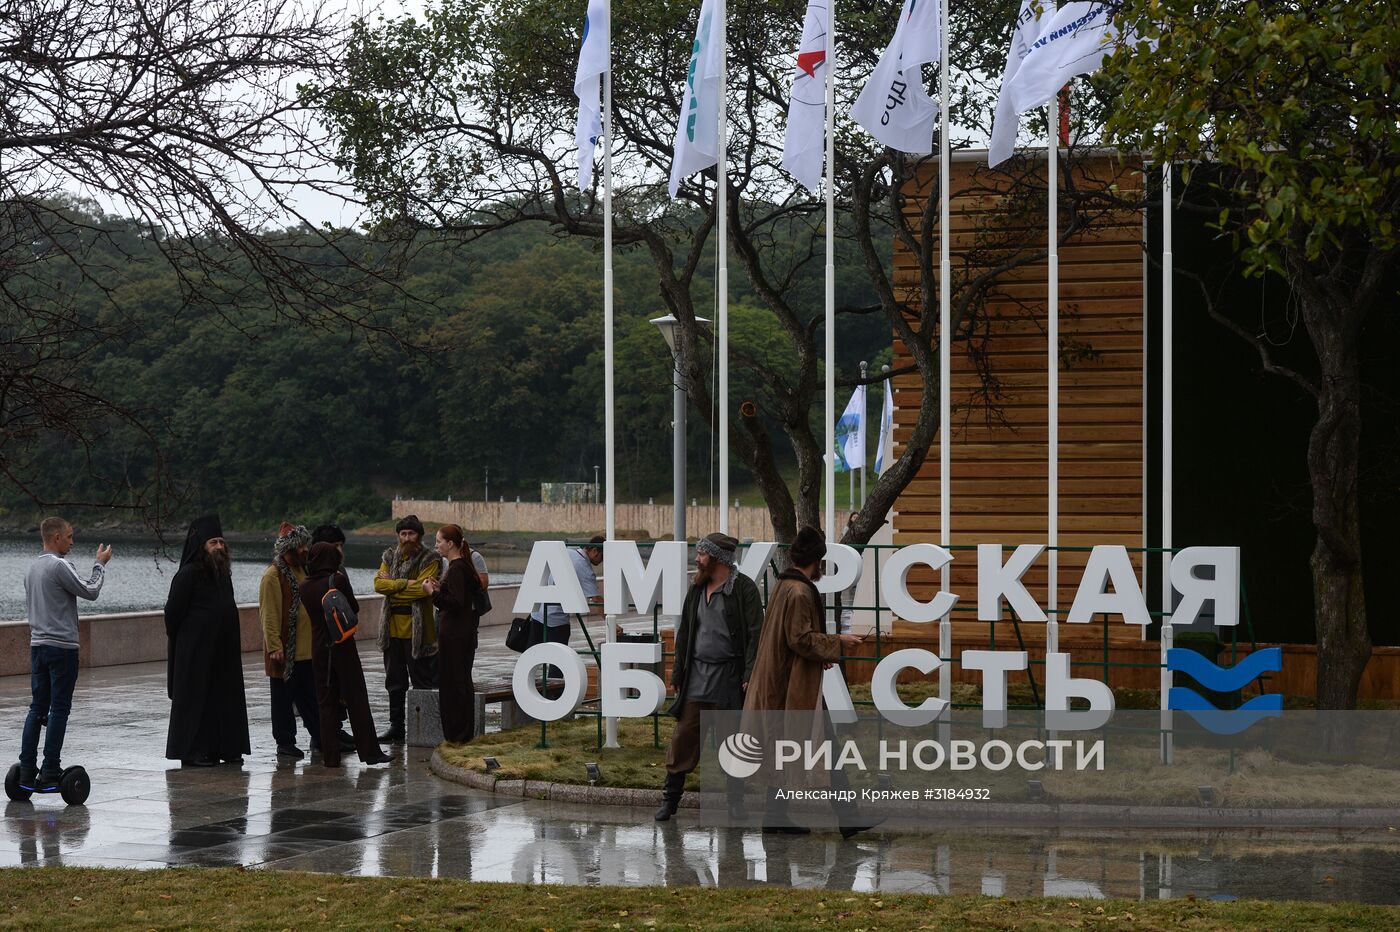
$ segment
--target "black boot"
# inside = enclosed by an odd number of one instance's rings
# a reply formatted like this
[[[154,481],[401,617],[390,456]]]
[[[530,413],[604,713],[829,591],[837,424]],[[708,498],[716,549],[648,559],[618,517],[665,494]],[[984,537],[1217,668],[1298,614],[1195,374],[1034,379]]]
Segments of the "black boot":
[[[766,834],[779,834],[802,835],[810,834],[810,829],[793,823],[788,815],[788,809],[786,800],[775,798],[775,788],[769,787],[768,792],[768,801],[763,817],[762,832]]]
[[[400,745],[404,743],[406,735],[405,727],[406,713],[406,693],[402,692],[389,694],[389,702],[390,724],[387,730],[377,737],[380,742],[396,745]]]
[[[853,803],[842,803],[833,807],[837,817],[840,834],[847,840],[862,832],[874,829],[885,821],[884,817],[874,817],[862,816],[857,806]]]
[[[669,821],[676,813],[683,793],[686,775],[682,773],[668,773],[663,789],[664,795],[662,806],[656,812],[654,817],[657,822]]]
[[[728,818],[731,823],[738,823],[744,821],[747,817],[745,805],[744,781],[733,777],[726,777],[726,790],[727,812]]]

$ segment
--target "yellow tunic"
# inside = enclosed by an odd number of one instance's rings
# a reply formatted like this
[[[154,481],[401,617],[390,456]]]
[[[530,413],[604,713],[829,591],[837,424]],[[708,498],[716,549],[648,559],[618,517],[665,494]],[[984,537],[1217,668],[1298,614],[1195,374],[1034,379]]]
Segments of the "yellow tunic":
[[[279,568],[274,564],[266,569],[261,579],[259,591],[259,611],[262,624],[266,651],[271,652],[283,649],[281,630],[285,613]],[[295,652],[290,659],[299,661],[312,659],[312,631],[311,622],[304,605],[299,605],[295,639]],[[302,569],[293,567],[291,572],[300,585],[307,577]]]
[[[374,581],[374,591],[386,596],[391,606],[411,606],[414,602],[423,601],[423,618],[430,621],[433,617],[432,599],[424,590],[422,584],[425,580],[438,577],[440,570],[440,561],[434,560],[428,563],[413,580],[386,578],[377,575]],[[396,614],[390,616],[389,637],[408,639],[412,637],[412,614]],[[435,625],[425,625],[424,644],[436,643]],[[388,573],[390,569],[387,564],[381,562],[380,573]]]

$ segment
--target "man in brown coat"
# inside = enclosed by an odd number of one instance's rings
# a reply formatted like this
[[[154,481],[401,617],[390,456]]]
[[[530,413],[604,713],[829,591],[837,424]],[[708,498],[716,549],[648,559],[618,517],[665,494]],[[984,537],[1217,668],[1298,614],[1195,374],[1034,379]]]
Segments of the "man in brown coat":
[[[778,584],[771,594],[760,637],[757,656],[743,706],[746,713],[765,711],[822,712],[821,692],[824,669],[841,660],[842,648],[859,646],[863,638],[854,634],[824,634],[824,604],[813,582],[821,578],[826,548],[825,536],[817,529],[806,527],[800,529],[788,551],[792,568],[780,574]],[[786,818],[785,807],[770,802],[764,830],[804,835],[808,830],[791,824]],[[847,838],[866,827],[849,824],[853,812],[841,811],[842,833]],[[840,771],[833,771],[833,782],[841,777]]]

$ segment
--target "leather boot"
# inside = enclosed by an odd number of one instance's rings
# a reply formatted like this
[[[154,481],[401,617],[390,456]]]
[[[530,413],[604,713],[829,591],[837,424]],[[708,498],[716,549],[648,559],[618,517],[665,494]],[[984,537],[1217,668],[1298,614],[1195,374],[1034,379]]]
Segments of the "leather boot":
[[[377,737],[380,742],[395,745],[400,745],[404,743],[406,735],[405,725],[406,717],[406,693],[398,692],[389,694],[389,711],[390,723],[388,729]]]
[[[668,773],[663,790],[664,796],[662,805],[655,814],[654,819],[659,822],[667,821],[677,812],[680,800],[684,792],[685,773]]]
[[[727,812],[728,818],[731,823],[738,823],[744,821],[747,817],[745,806],[745,785],[743,780],[731,777],[726,777],[726,790]]]
[[[786,800],[775,798],[775,788],[769,787],[768,792],[768,801],[764,814],[762,824],[762,833],[767,834],[779,834],[802,835],[810,834],[810,829],[793,823],[788,815],[788,808]]]

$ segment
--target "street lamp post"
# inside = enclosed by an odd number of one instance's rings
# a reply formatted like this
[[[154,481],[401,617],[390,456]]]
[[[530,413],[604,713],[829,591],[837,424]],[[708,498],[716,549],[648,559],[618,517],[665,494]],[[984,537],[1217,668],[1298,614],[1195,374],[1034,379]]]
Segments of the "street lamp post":
[[[678,322],[674,315],[667,315],[649,321],[658,327],[673,356],[673,540],[686,542],[686,392],[684,386],[684,361],[677,342],[675,330]],[[697,318],[697,323],[703,324],[710,323],[707,319]]]

